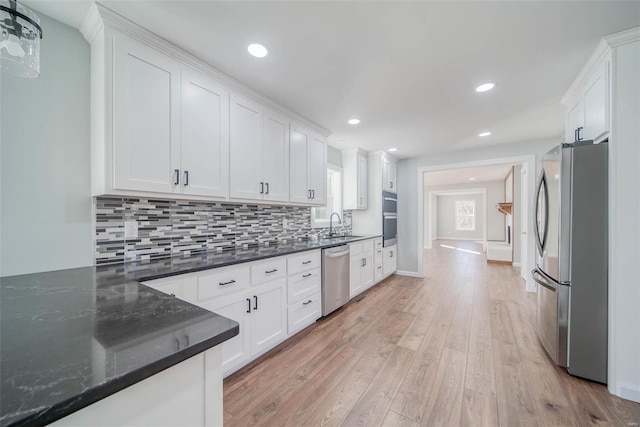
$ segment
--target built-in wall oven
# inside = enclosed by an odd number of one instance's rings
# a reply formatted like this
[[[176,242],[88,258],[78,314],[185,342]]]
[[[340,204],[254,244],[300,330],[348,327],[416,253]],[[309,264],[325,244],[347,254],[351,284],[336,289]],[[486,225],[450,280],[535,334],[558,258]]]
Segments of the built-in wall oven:
[[[397,243],[397,196],[395,193],[387,192],[383,192],[382,198],[383,200],[383,247],[391,246]]]

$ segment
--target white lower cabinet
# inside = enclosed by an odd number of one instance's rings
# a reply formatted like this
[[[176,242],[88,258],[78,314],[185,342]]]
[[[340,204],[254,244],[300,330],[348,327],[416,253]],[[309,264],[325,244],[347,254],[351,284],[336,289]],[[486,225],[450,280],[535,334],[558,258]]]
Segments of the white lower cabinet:
[[[364,241],[349,243],[350,251],[350,298],[352,298],[374,285],[374,239]]]
[[[383,279],[383,245],[382,238],[375,238],[374,241],[374,283],[377,283]]]
[[[292,335],[297,332],[312,324],[321,317],[321,250],[314,250],[295,255],[288,258],[288,272],[289,274],[287,282],[288,294],[287,298],[288,308],[288,334]]]
[[[286,280],[277,280],[277,281],[261,287],[256,290],[251,292],[251,309],[249,314],[250,320],[251,346],[251,354],[256,355],[260,354],[276,345],[287,337],[286,326],[285,293]]]
[[[387,277],[396,271],[397,267],[397,245],[392,245],[383,249],[383,277]]]
[[[316,293],[297,302],[288,306],[288,333],[291,335],[312,324],[321,316],[321,292],[316,292]]]

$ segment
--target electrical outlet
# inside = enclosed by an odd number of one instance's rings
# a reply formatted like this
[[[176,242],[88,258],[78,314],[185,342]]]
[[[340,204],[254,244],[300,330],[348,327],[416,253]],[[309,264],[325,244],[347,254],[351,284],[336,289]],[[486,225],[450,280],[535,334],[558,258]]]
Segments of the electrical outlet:
[[[283,229],[287,229],[288,227],[288,222],[287,218],[284,218],[283,221]]]
[[[138,236],[138,225],[137,221],[125,221],[125,239],[128,238],[137,238]]]

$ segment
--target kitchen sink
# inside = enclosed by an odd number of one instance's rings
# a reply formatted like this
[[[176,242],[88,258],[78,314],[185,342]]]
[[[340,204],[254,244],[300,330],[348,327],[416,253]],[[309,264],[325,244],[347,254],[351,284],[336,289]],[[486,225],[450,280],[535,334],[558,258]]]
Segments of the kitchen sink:
[[[352,235],[333,235],[335,236],[323,238],[322,241],[325,242],[343,242],[355,239],[357,239],[365,237],[366,236]]]

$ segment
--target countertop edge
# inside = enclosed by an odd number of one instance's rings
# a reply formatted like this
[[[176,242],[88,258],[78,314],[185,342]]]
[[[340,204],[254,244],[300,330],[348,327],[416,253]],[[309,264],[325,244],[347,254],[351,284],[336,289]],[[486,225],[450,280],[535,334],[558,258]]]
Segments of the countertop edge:
[[[95,387],[72,398],[45,409],[40,412],[34,413],[6,426],[8,427],[21,426],[44,426],[56,421],[142,381],[222,343],[238,335],[239,331],[239,324],[213,337],[164,358],[151,363],[101,385]]]

